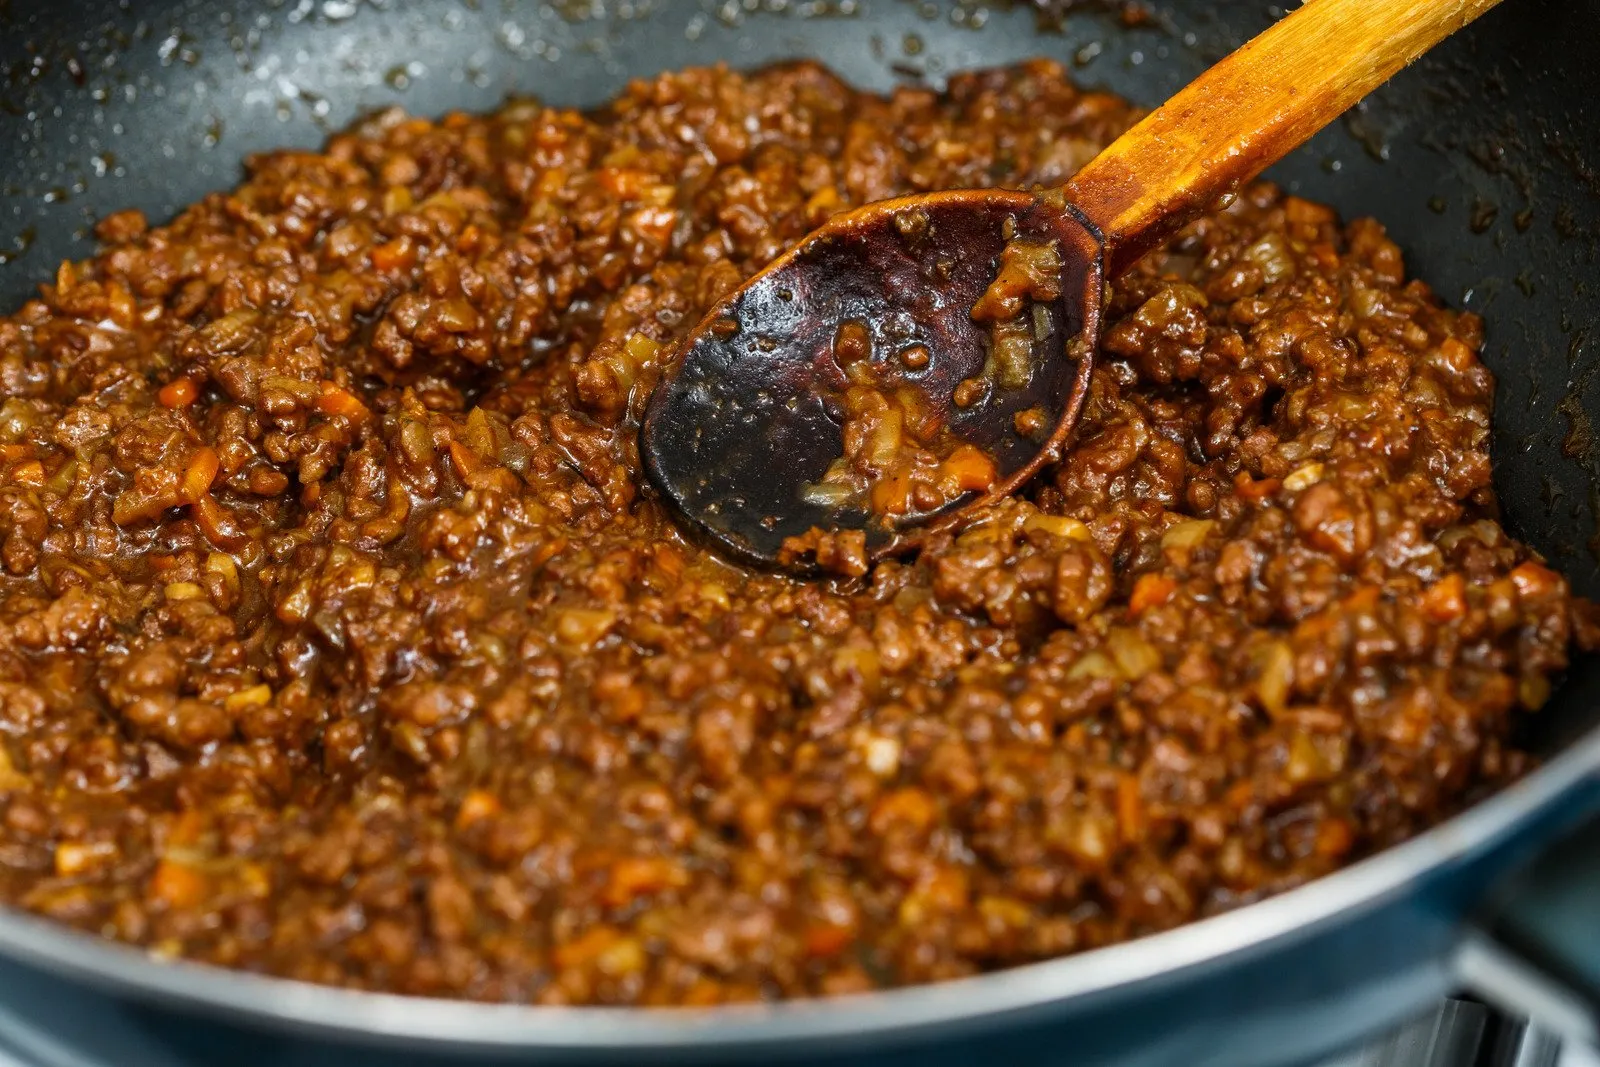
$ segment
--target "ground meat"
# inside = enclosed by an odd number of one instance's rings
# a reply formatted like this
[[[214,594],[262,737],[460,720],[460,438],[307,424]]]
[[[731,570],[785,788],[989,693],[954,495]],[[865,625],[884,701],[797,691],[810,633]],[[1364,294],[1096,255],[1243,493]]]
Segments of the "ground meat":
[[[253,157],[244,183],[155,228],[125,212],[102,223],[103,252],[60,271],[0,332],[0,900],[154,952],[347,987],[533,1003],[707,1004],[933,981],[1090,948],[1166,928],[1295,886],[1432,825],[1528,767],[1508,738],[1595,626],[1590,607],[1495,523],[1487,446],[1492,379],[1478,359],[1480,320],[1439,305],[1375,221],[1340,225],[1331,211],[1260,184],[1190,228],[1112,289],[1104,350],[1074,449],[1022,494],[905,561],[817,584],[740,570],[685,540],[640,479],[635,421],[672,345],[720,296],[831,214],[871,197],[951,187],[1059,181],[1136,117],[1120,100],[1074,89],[1058,66],[1039,61],[881,98],[854,92],[818,67],[688,71],[637,83],[593,116],[518,102],[489,117],[378,115],[317,151]]]

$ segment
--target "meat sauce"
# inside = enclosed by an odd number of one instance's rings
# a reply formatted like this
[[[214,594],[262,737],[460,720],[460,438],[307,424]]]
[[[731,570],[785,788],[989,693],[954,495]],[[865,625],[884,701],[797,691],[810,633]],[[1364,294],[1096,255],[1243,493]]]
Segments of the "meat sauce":
[[[838,210],[897,194],[963,186],[1059,184],[1137,117],[1120,99],[1080,90],[1043,60],[881,97],[854,91],[817,66],[687,71],[638,82],[593,115],[516,102],[489,116],[381,114],[311,150],[252,157],[243,183],[154,228],[133,211],[101,221],[102,252],[61,270],[0,332],[0,900],[156,954],[361,989],[521,1002],[703,1005],[931,982],[1104,946],[1240,906],[1313,879],[1431,826],[1529,767],[1512,734],[1595,630],[1592,608],[1496,523],[1488,448],[1493,378],[1478,358],[1483,323],[1440,304],[1374,220],[1351,221],[1262,183],[1193,225],[1111,288],[1104,344],[1075,446],[1022,493],[906,559],[817,583],[742,570],[685,540],[640,477],[636,421],[675,341],[731,288]]]

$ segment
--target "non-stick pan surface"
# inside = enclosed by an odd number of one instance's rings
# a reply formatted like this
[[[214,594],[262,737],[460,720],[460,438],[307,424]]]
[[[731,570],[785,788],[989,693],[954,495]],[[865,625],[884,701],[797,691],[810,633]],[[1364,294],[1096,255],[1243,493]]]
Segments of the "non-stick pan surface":
[[[511,93],[579,107],[607,100],[631,77],[712,61],[746,68],[792,57],[819,58],[859,85],[879,88],[1044,53],[1073,65],[1080,80],[1153,104],[1282,12],[1260,1],[1157,0],[1141,27],[1100,6],[1042,19],[1028,7],[932,0],[573,0],[546,4],[495,0],[0,0],[0,303],[14,308],[65,258],[89,254],[87,232],[95,217],[131,205],[159,220],[208,191],[233,186],[248,152],[315,143],[362,112],[397,103],[420,114],[493,107]],[[1531,731],[1530,742],[1555,762],[1525,782],[1418,840],[1298,892],[1166,935],[985,978],[851,1001],[711,1014],[533,1010],[379,998],[166,964],[0,912],[0,955],[177,1011],[219,1014],[276,1030],[285,1050],[306,1049],[290,1034],[516,1056],[672,1056],[825,1056],[892,1051],[909,1063],[933,1047],[998,1058],[1054,1052],[1060,1062],[1247,1066],[1316,1055],[1403,1017],[1450,988],[1465,913],[1504,865],[1594,804],[1600,762],[1600,670],[1581,664]],[[1416,274],[1488,321],[1487,359],[1500,377],[1495,476],[1511,530],[1538,548],[1589,596],[1600,594],[1595,534],[1600,502],[1600,451],[1587,414],[1600,412],[1600,293],[1593,282],[1600,226],[1600,76],[1590,49],[1600,37],[1600,4],[1576,0],[1512,0],[1438,51],[1272,173],[1294,191],[1386,222]],[[197,1042],[223,1032],[195,1022]]]

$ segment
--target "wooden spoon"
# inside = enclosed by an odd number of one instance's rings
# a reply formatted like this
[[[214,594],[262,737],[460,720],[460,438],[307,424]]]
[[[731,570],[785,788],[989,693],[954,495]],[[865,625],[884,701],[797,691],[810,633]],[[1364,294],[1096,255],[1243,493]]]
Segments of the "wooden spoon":
[[[1101,328],[1105,284],[1197,215],[1225,204],[1238,190],[1408,63],[1494,5],[1499,0],[1310,0],[1187,86],[1105,150],[1058,191],[962,190],[884,200],[837,216],[720,302],[684,340],[648,406],[640,434],[648,476],[683,519],[722,548],[746,561],[813,572],[819,564],[851,574],[1019,487],[1060,454],[1082,408]]]

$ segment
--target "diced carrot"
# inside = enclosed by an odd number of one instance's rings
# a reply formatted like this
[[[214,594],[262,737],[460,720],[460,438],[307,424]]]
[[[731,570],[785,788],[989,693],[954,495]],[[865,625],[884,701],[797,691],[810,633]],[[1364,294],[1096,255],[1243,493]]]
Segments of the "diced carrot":
[[[978,912],[987,919],[1014,929],[1022,929],[1030,925],[1033,918],[1031,910],[1021,901],[1014,898],[994,895],[986,895],[979,898],[977,905]]]
[[[1443,623],[1459,619],[1467,610],[1464,578],[1458,574],[1452,574],[1428,587],[1423,593],[1419,602],[1422,612],[1434,622]]]
[[[1259,503],[1275,494],[1282,485],[1282,481],[1277,478],[1254,479],[1248,472],[1240,471],[1235,478],[1234,485],[1236,494],[1241,499],[1251,503]]]
[[[1441,341],[1438,351],[1440,356],[1445,360],[1452,369],[1461,372],[1469,371],[1476,360],[1473,350],[1456,338],[1450,337]]]
[[[677,863],[662,857],[627,857],[619,860],[610,867],[606,886],[602,893],[602,902],[611,907],[623,907],[637,898],[687,884],[688,875]]]
[[[988,490],[994,483],[997,476],[996,468],[988,455],[973,446],[963,444],[955,449],[940,465],[940,484],[949,496],[956,492]]]
[[[942,865],[924,873],[902,906],[901,917],[903,921],[906,917],[905,903],[914,902],[917,911],[924,915],[931,913],[950,913],[958,911],[966,907],[970,898],[970,876],[963,867],[952,865]]]
[[[1339,262],[1337,250],[1331,244],[1324,242],[1318,242],[1310,247],[1309,254],[1313,259],[1323,270],[1331,272],[1337,269]]]
[[[555,948],[552,953],[552,960],[558,968],[564,970],[583,966],[592,961],[620,938],[621,934],[616,928],[604,925],[592,927],[577,938]]]
[[[869,816],[869,827],[876,833],[882,833],[897,823],[906,823],[919,830],[926,829],[937,815],[937,804],[931,795],[924,790],[913,787],[906,787],[888,794],[877,802]]]
[[[1340,601],[1340,605],[1345,611],[1353,614],[1371,612],[1376,609],[1380,598],[1381,588],[1375,585],[1365,585],[1358,588]]]
[[[557,537],[549,541],[544,542],[530,554],[531,567],[540,567],[564,551],[570,544],[569,538]]]
[[[683,553],[675,546],[668,542],[659,542],[652,548],[652,558],[655,569],[668,579],[675,582],[682,575],[685,563]],[[550,558],[567,547],[567,539],[558,538],[545,545],[560,545],[555,551],[550,551],[546,559]],[[548,550],[542,547],[537,553],[543,554]]]
[[[205,877],[193,868],[171,860],[163,859],[158,863],[149,883],[147,891],[148,896],[174,910],[189,910],[202,903],[208,891]]]
[[[358,397],[331,381],[322,381],[316,408],[324,414],[342,416],[355,421],[362,421],[370,416],[370,411]]]
[[[57,844],[54,854],[55,873],[61,877],[72,877],[95,871],[117,856],[117,845],[113,842],[104,841],[94,842],[64,841]]]
[[[702,1007],[720,1004],[725,998],[722,984],[703,976],[696,979],[682,997],[682,1007]]]
[[[855,936],[852,930],[845,926],[828,923],[820,923],[807,927],[803,938],[805,954],[814,959],[829,959],[837,956],[854,941]]]
[[[811,196],[805,206],[807,220],[817,226],[838,211],[842,203],[840,195],[833,186],[826,186]]]
[[[501,812],[502,806],[494,795],[484,790],[474,789],[467,793],[463,799],[456,816],[455,825],[458,830],[463,829]]]
[[[563,191],[569,176],[565,168],[553,167],[544,171],[535,182],[534,187],[535,199],[551,200],[557,196]]]
[[[45,483],[45,474],[41,463],[37,460],[29,460],[12,469],[9,476],[13,482],[31,488],[41,488]]]
[[[468,478],[482,467],[482,461],[470,449],[456,441],[449,440],[446,447],[458,476],[464,479]]]
[[[627,226],[635,234],[657,245],[665,245],[671,238],[677,226],[679,215],[677,211],[662,207],[645,207],[632,212],[627,218]]]
[[[1163,605],[1170,600],[1177,588],[1177,582],[1168,576],[1155,573],[1147,573],[1138,578],[1130,595],[1129,606],[1130,615],[1137,616],[1152,607]]]
[[[369,255],[373,269],[384,272],[390,272],[410,269],[415,263],[417,258],[415,246],[409,237],[403,236],[373,248]]]
[[[647,171],[637,169],[617,167],[603,167],[598,173],[599,184],[608,192],[623,200],[635,199],[640,196],[646,187],[657,182],[655,175]]]
[[[159,390],[157,395],[159,403],[170,409],[183,408],[193,403],[198,397],[198,389],[193,380],[187,377],[179,377],[168,383]]]
[[[1130,774],[1123,774],[1118,777],[1116,796],[1116,806],[1120,833],[1124,841],[1133,842],[1142,839],[1145,823],[1145,806],[1138,778]]]
[[[170,500],[166,493],[151,492],[137,486],[118,494],[113,503],[112,517],[114,522],[120,526],[127,526],[158,514],[168,506],[174,506],[181,502],[174,497]]]
[[[1529,560],[1522,563],[1512,570],[1509,576],[1520,598],[1525,600],[1542,598],[1554,592],[1560,587],[1561,579],[1558,574],[1534,561]]]
[[[1224,795],[1225,801],[1229,807],[1235,810],[1242,809],[1251,803],[1255,796],[1255,783],[1249,779],[1241,779],[1229,788]]]
[[[1282,202],[1286,221],[1296,224],[1317,225],[1334,222],[1335,218],[1334,212],[1329,208],[1321,204],[1294,196],[1288,196]]]
[[[644,970],[650,960],[643,945],[638,938],[625,936],[617,940],[598,955],[595,960],[596,968],[602,973],[615,978],[636,974]]]
[[[1349,823],[1343,819],[1331,818],[1324,821],[1318,828],[1314,846],[1318,854],[1333,859],[1339,859],[1347,855],[1354,843],[1354,835]]]
[[[202,446],[192,455],[183,477],[180,492],[181,498],[185,503],[194,504],[208,493],[220,469],[220,460],[215,450],[207,446]]]

